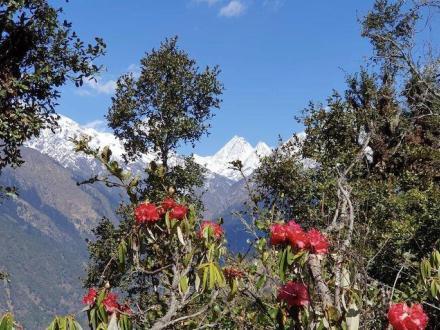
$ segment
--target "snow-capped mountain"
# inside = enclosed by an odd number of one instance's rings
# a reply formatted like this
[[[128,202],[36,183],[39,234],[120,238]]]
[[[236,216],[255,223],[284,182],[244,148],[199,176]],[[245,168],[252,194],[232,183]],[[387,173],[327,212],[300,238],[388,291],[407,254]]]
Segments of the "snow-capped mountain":
[[[49,130],[45,130],[41,132],[39,137],[28,142],[26,146],[36,150],[54,159],[65,167],[75,171],[86,172],[95,171],[99,170],[99,164],[89,157],[73,152],[74,145],[69,139],[86,135],[91,137],[90,145],[93,147],[100,147],[109,146],[112,151],[112,157],[118,161],[122,161],[122,156],[124,149],[121,141],[116,138],[112,133],[97,130],[93,128],[82,126],[68,117],[61,116],[59,123],[59,128],[55,133]],[[243,171],[245,175],[249,175],[259,166],[259,157],[266,156],[271,153],[271,149],[263,142],[259,142],[255,148],[251,145],[242,137],[235,136],[213,156],[204,156],[194,155],[195,161],[204,166],[208,169],[208,179],[214,179],[217,175],[233,181],[238,181],[241,179],[240,174],[230,168],[230,161],[239,160],[243,163]],[[133,170],[141,170],[147,164],[154,159],[154,155],[146,155],[139,160],[126,166]],[[179,162],[179,157],[175,156],[170,161]]]
[[[230,141],[225,144],[217,153],[212,156],[204,156],[194,155],[195,161],[204,166],[210,171],[217,174],[228,178],[234,181],[237,181],[241,179],[241,174],[232,169],[230,162],[236,160],[240,160],[243,165],[243,173],[247,176],[251,174],[258,166],[260,157],[268,156],[271,152],[271,148],[263,142],[258,143],[255,148],[243,138],[235,135]]]
[[[109,146],[112,151],[112,157],[118,161],[122,161],[122,155],[124,151],[122,143],[111,133],[97,130],[92,128],[82,126],[68,117],[61,116],[59,120],[59,127],[54,133],[50,130],[44,130],[40,132],[40,136],[27,142],[26,146],[36,150],[54,159],[65,167],[73,170],[88,173],[92,171],[98,170],[100,165],[92,158],[75,152],[73,143],[70,139],[80,137],[86,135],[91,137],[90,146],[97,147]],[[144,156],[138,163],[147,163],[153,159],[153,156]],[[131,168],[134,164],[129,164],[128,167]]]

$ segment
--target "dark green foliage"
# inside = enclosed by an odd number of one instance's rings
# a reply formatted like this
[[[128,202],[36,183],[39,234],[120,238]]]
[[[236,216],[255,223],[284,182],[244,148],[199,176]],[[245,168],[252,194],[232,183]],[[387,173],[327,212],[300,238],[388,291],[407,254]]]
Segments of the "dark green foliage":
[[[327,227],[330,232],[337,199],[336,186],[340,171],[350,168],[347,180],[351,187],[351,194],[356,216],[355,231],[352,255],[353,265],[359,272],[391,287],[398,276],[395,297],[423,297],[416,288],[417,262],[439,246],[440,207],[440,70],[438,59],[427,56],[418,62],[413,59],[412,49],[416,40],[416,26],[424,11],[436,1],[417,2],[411,9],[403,5],[403,1],[394,2],[379,0],[363,21],[363,35],[371,40],[374,49],[373,66],[369,71],[362,69],[359,74],[348,77],[344,97],[334,92],[325,105],[311,104],[298,120],[304,124],[306,136],[281,146],[270,156],[263,161],[256,178],[259,189],[267,204],[282,210],[308,225],[318,224]],[[302,163],[312,159],[316,166],[304,168]],[[435,310],[430,310],[431,316],[435,324]]]
[[[39,134],[40,130],[44,128],[56,128],[57,117],[55,113],[55,108],[59,93],[58,89],[69,80],[73,81],[77,86],[82,85],[84,79],[91,79],[100,69],[92,62],[103,53],[105,45],[101,39],[96,38],[96,45],[85,45],[72,30],[69,22],[60,20],[61,9],[54,8],[45,0],[29,0],[9,1],[1,0],[0,5],[0,172],[6,165],[17,166],[23,162],[19,147],[28,139]]]
[[[190,156],[185,158],[182,163],[169,166],[169,160],[181,143],[191,143],[192,145],[208,132],[209,125],[207,121],[213,116],[212,109],[219,108],[221,102],[219,98],[223,89],[222,85],[217,79],[220,72],[217,66],[212,69],[208,67],[201,72],[193,59],[177,47],[177,38],[166,39],[158,50],[154,50],[141,60],[141,73],[139,79],[130,74],[124,75],[118,80],[116,94],[112,99],[112,105],[109,110],[108,116],[109,126],[114,129],[115,135],[124,141],[126,152],[125,159],[132,159],[141,155],[154,152],[157,156],[157,161],[151,163],[147,169],[148,177],[139,191],[143,199],[157,200],[167,194],[169,188],[176,189],[178,194],[189,196],[193,195],[193,188],[202,185],[203,168],[195,163]]]
[[[200,209],[202,207],[199,196],[196,195],[195,190],[203,185],[203,176],[206,171],[204,167],[196,163],[192,157],[183,157],[181,164],[174,165],[171,170],[164,170],[166,168],[155,162],[151,162],[146,170],[148,178],[142,181],[137,190],[138,192],[139,200],[143,200],[147,199],[157,201],[170,194],[170,190],[175,191],[176,195],[183,197],[189,202],[197,203]]]
[[[177,38],[166,39],[157,50],[153,50],[141,60],[141,71],[140,76],[137,80],[132,74],[124,75],[117,82],[116,96],[112,98],[113,103],[107,116],[110,127],[114,129],[116,136],[124,140],[127,156],[131,158],[152,151],[157,153],[163,165],[167,168],[169,155],[182,143],[190,143],[194,145],[208,130],[209,126],[207,122],[213,115],[210,109],[219,108],[221,102],[219,98],[223,89],[222,85],[217,79],[220,72],[217,66],[212,69],[208,67],[201,72],[193,59],[177,47]]]
[[[113,256],[108,252],[117,250],[118,241],[120,236],[113,223],[106,218],[103,218],[97,227],[93,229],[93,233],[95,236],[100,238],[100,240],[96,242],[89,242],[88,247],[94,267],[88,267],[88,274],[85,283],[85,287],[91,287],[100,284],[104,280],[100,276]],[[119,282],[119,278],[106,278],[114,284]],[[116,272],[109,268],[109,274],[115,274]],[[108,267],[115,267],[111,263]]]
[[[133,159],[143,154],[154,153],[158,156],[146,169],[148,177],[139,187],[140,199],[158,200],[169,193],[169,189],[175,190],[179,196],[194,197],[194,188],[202,186],[204,169],[189,157],[185,157],[182,161],[170,166],[169,161],[181,144],[195,144],[203,135],[208,133],[209,124],[207,121],[213,116],[212,109],[219,108],[221,102],[219,98],[223,89],[222,85],[217,79],[220,72],[217,66],[200,71],[195,62],[187,53],[179,49],[176,37],[164,41],[158,50],[153,50],[141,60],[141,72],[138,79],[131,74],[126,74],[119,78],[115,95],[107,116],[108,121],[116,136],[124,142],[126,160]]]

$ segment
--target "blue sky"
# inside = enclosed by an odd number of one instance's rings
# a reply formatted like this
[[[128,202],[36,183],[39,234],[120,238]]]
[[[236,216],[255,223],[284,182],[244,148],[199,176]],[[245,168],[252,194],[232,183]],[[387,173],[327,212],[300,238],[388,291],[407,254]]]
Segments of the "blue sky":
[[[186,50],[201,66],[218,64],[222,71],[220,78],[225,86],[222,106],[212,121],[211,136],[203,138],[194,151],[202,155],[212,154],[236,134],[242,136],[255,145],[259,140],[275,146],[279,135],[286,138],[303,129],[293,119],[311,101],[324,101],[334,88],[340,90],[344,88],[345,76],[358,70],[364,59],[370,55],[369,42],[360,37],[360,29],[357,19],[363,16],[372,5],[372,1],[335,0],[307,0],[135,0],[126,1],[106,0],[75,0],[65,4],[64,14],[73,24],[75,30],[86,42],[95,36],[103,37],[108,46],[106,56],[98,61],[106,67],[97,84],[90,84],[80,89],[70,86],[64,87],[58,111],[83,124],[101,126],[110,103],[115,79],[123,73],[136,68],[140,58],[167,37],[178,35],[180,47]]]

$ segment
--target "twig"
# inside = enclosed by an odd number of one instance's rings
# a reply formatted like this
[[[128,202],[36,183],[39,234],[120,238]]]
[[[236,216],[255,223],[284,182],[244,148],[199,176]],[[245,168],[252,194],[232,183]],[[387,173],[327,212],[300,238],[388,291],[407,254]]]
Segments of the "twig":
[[[394,281],[390,297],[390,305],[391,305],[395,289],[395,287],[397,283],[399,276],[400,278],[400,273],[401,273],[404,267],[405,266],[401,266],[401,267],[398,272]]]

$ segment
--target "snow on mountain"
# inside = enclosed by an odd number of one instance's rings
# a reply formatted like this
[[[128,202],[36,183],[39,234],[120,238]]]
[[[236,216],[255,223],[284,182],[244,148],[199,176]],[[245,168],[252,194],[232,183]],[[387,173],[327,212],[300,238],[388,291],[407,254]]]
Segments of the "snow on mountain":
[[[100,147],[109,146],[112,151],[112,156],[114,160],[122,162],[123,146],[121,142],[112,134],[108,132],[98,131],[96,129],[82,126],[68,117],[61,116],[59,120],[59,128],[54,132],[47,129],[40,132],[40,136],[27,142],[26,146],[39,151],[51,157],[67,168],[88,173],[91,171],[99,171],[101,165],[96,162],[93,158],[74,151],[74,144],[69,139],[80,137],[86,135],[91,137],[90,146],[95,148]],[[145,156],[139,162],[146,163],[152,160],[152,156],[149,157]],[[131,168],[133,164],[129,164],[126,168]]]
[[[232,169],[230,162],[236,160],[240,160],[243,165],[243,172],[246,176],[251,174],[258,166],[260,157],[268,156],[271,152],[271,148],[263,142],[259,142],[255,148],[243,138],[235,135],[231,140],[216,153],[212,156],[204,156],[194,155],[195,161],[204,166],[210,171],[217,174],[228,178],[234,181],[237,181],[241,179],[240,173]]]
[[[90,157],[74,152],[74,145],[69,139],[86,135],[91,137],[90,145],[93,147],[100,147],[109,146],[112,151],[112,158],[121,163],[124,150],[122,142],[111,133],[97,130],[93,128],[82,126],[68,117],[61,116],[59,123],[59,128],[54,133],[49,130],[43,130],[38,138],[34,138],[26,143],[26,146],[37,150],[61,163],[64,167],[83,172],[100,171],[100,165]],[[259,166],[259,157],[265,156],[271,153],[271,149],[264,143],[260,142],[254,147],[241,137],[235,136],[213,156],[204,156],[194,155],[195,161],[204,166],[208,169],[208,179],[213,179],[215,175],[219,175],[233,181],[237,181],[241,179],[240,174],[230,168],[230,162],[236,160],[242,161],[244,174],[249,175]],[[154,155],[146,155],[136,162],[126,165],[128,169],[139,170],[145,167],[150,161],[154,159]],[[173,157],[172,162],[179,162],[179,156]]]

